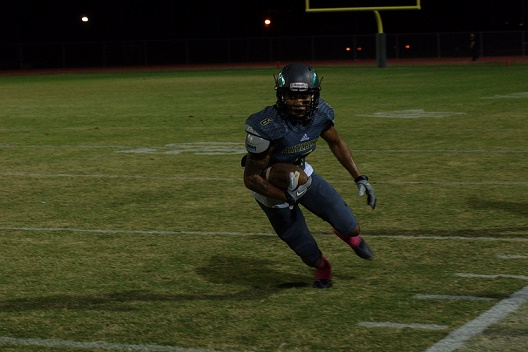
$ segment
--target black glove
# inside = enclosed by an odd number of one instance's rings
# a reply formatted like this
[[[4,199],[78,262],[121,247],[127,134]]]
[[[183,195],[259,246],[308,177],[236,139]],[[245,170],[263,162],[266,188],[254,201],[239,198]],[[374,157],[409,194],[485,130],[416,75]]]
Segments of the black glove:
[[[366,192],[367,194],[367,204],[373,209],[375,209],[376,205],[376,196],[373,188],[368,181],[368,177],[363,175],[361,176],[360,176],[355,179],[355,183],[357,184],[358,190],[358,196],[363,196]]]
[[[311,186],[312,180],[311,176],[308,178],[306,183],[302,185],[299,185],[291,179],[296,177],[292,171],[290,175],[291,182],[290,183],[291,186],[285,191],[285,195],[290,205],[291,206],[295,205],[301,197],[305,195]]]

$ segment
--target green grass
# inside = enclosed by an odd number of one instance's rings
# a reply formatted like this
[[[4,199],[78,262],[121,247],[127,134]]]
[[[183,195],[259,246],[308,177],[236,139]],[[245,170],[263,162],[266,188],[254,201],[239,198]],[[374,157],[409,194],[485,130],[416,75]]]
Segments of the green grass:
[[[335,288],[322,291],[309,288],[314,274],[275,235],[243,183],[239,161],[244,152],[244,122],[247,116],[274,102],[273,69],[226,69],[24,75],[0,77],[0,337],[18,338],[16,343],[1,345],[3,351],[76,351],[75,346],[25,346],[26,338],[83,342],[103,341],[123,345],[164,345],[198,349],[298,352],[317,351],[424,351],[451,332],[526,286],[526,280],[504,277],[492,279],[458,277],[456,273],[527,275],[528,237],[528,90],[526,86],[526,65],[477,64],[473,65],[366,67],[319,67],[319,72],[324,78],[322,95],[336,110],[336,127],[352,149],[361,170],[368,175],[378,194],[378,207],[373,212],[358,195],[354,184],[323,143],[310,158],[311,165],[340,191],[355,213],[376,256],[373,262],[362,261],[332,234],[328,225],[307,213],[309,225],[334,268]],[[528,342],[528,307],[526,302],[518,311],[469,342],[461,351],[524,351]],[[445,330],[361,327],[359,322],[384,322],[447,325]],[[431,300],[413,298],[418,294],[463,295],[489,297],[495,301]],[[499,254],[517,255],[523,258],[501,259]],[[413,112],[422,117],[402,119]]]

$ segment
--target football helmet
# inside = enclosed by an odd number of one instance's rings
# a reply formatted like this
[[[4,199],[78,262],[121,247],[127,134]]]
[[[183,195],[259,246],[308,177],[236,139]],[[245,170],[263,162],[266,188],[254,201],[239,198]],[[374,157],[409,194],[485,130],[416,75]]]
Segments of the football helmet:
[[[275,86],[277,99],[276,106],[278,110],[285,114],[288,119],[295,123],[306,124],[312,119],[318,107],[320,93],[321,87],[319,78],[313,67],[302,63],[294,63],[286,66],[282,69],[275,80]]]

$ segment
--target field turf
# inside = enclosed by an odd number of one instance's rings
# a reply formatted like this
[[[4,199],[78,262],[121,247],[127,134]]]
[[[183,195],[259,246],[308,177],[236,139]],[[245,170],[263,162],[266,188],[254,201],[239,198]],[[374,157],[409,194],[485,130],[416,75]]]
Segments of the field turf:
[[[321,141],[308,161],[343,195],[359,220],[364,235],[375,253],[374,261],[362,261],[332,233],[327,224],[307,213],[308,223],[334,270],[334,288],[325,291],[311,288],[313,273],[278,239],[242,181],[240,162],[244,152],[244,122],[248,115],[274,103],[274,68],[161,70],[0,76],[0,350],[9,352],[72,351],[276,351],[280,352],[367,351],[399,352],[452,351],[449,338],[471,321],[485,326],[480,332],[471,327],[463,332],[459,351],[526,351],[528,344],[528,93],[526,64],[477,63],[473,64],[373,67],[316,66],[323,79],[322,97],[336,109],[336,128],[348,143],[363,173],[368,175],[378,195],[378,207],[372,211],[358,195],[355,184]]]

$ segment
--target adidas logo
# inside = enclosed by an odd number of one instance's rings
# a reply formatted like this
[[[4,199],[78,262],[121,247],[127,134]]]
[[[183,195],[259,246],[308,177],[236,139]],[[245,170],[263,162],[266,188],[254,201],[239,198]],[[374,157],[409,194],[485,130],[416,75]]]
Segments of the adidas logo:
[[[300,140],[301,142],[306,141],[311,139],[306,135],[308,134],[304,134],[304,135]]]

